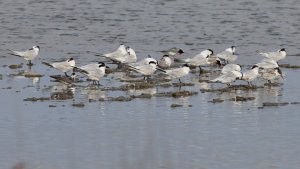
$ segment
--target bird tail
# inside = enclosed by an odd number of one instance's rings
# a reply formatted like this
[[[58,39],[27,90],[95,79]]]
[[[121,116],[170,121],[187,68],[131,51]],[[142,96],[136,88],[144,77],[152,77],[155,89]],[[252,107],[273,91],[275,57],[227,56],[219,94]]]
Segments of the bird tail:
[[[84,74],[89,74],[87,71],[77,67],[73,67],[73,72],[78,72]]]
[[[53,68],[53,67],[50,63],[44,62],[41,63],[45,65],[46,65]]]
[[[185,63],[189,61],[186,59],[181,59],[175,58],[174,61],[175,62]]]
[[[139,70],[133,66],[129,64],[127,65],[129,69],[134,70]]]
[[[155,69],[164,73],[166,73],[166,71],[165,70],[158,67]]]
[[[8,49],[8,51],[12,52],[10,54],[20,57],[21,57],[21,53],[17,51],[15,51]]]
[[[71,77],[65,77],[54,75],[49,76],[57,81],[64,83],[68,85],[73,83],[74,81],[75,83],[75,78]]]

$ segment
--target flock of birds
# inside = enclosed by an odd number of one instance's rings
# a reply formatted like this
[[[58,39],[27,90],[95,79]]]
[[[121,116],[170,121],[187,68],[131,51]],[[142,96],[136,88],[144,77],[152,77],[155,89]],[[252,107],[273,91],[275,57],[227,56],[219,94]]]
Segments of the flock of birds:
[[[137,56],[135,52],[131,47],[121,44],[116,50],[110,53],[101,55],[114,63],[118,64],[118,68],[122,65],[126,65],[129,71],[134,71],[143,75],[145,80],[155,73],[157,70],[161,72],[171,79],[179,79],[180,84],[181,82],[180,78],[184,77],[190,73],[190,67],[199,67],[200,71],[203,66],[216,65],[222,67],[221,74],[217,77],[209,81],[214,82],[220,82],[229,86],[237,80],[243,80],[249,83],[247,85],[252,85],[252,81],[259,77],[260,77],[266,80],[270,83],[273,81],[283,77],[282,72],[277,62],[287,57],[286,50],[283,48],[273,52],[257,52],[264,57],[259,63],[254,64],[250,70],[242,71],[241,66],[237,64],[234,64],[238,57],[235,53],[236,47],[232,46],[219,53],[214,54],[213,50],[209,49],[204,50],[193,57],[189,58],[180,58],[176,57],[185,52],[181,49],[177,48],[172,48],[161,52],[163,53],[163,57],[159,60],[149,57],[143,59],[137,62]],[[75,61],[72,57],[67,60],[62,62],[56,62],[52,63],[42,62],[43,64],[61,71],[68,77],[75,78],[75,72],[81,73],[94,83],[100,85],[99,81],[105,74],[107,67],[104,62],[92,63],[80,67],[76,66]],[[27,60],[29,65],[32,65],[32,61],[38,56],[40,50],[40,46],[34,46],[30,49],[22,52],[10,50],[12,54]],[[182,66],[178,67],[172,66],[175,61]],[[74,71],[71,76],[66,73],[70,71]]]

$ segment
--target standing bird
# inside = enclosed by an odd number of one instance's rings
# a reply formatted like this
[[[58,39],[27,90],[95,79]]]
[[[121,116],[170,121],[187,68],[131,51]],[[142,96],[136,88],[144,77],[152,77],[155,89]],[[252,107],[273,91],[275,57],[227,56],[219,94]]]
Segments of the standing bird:
[[[163,55],[163,56],[158,62],[158,66],[165,69],[167,68],[171,68],[170,67],[172,63],[172,59],[168,56],[170,55]]]
[[[226,86],[231,86],[231,83],[237,80],[242,78],[243,75],[242,74],[240,71],[232,70],[234,71],[229,71],[223,74],[223,73],[219,76],[216,78],[212,80],[209,81],[214,82],[218,82],[223,83],[228,85]]]
[[[165,55],[174,56],[183,54],[185,52],[183,50],[179,48],[173,47],[174,48],[169,48],[171,49],[160,51]]]
[[[75,69],[74,70],[79,72],[86,76],[87,76],[88,79],[93,81],[93,84],[97,84],[100,85],[99,79],[100,80],[105,74],[105,69],[108,68],[103,62],[97,62],[99,63],[94,63],[88,64],[84,66],[79,67],[75,67]]]
[[[137,61],[137,57],[135,51],[130,47],[128,46],[125,48],[126,52],[126,53],[122,55],[121,54],[116,56],[112,58],[109,58],[113,61],[124,64],[125,63],[133,63]]]
[[[240,73],[241,69],[240,65],[234,64],[228,64],[224,66],[221,71],[222,74],[225,74],[232,71],[239,71]]]
[[[242,80],[247,81],[249,86],[250,84],[252,87],[252,83],[251,82],[257,78],[259,74],[259,67],[256,65],[255,65],[251,68],[252,69],[247,71],[243,73],[242,74]]]
[[[40,47],[38,46],[33,46],[33,47],[25,51],[20,52],[18,51],[8,50],[12,52],[11,54],[14,55],[18,56],[28,61],[28,65],[30,66],[34,65],[30,62],[37,57],[40,50]]]
[[[149,61],[148,64],[134,65],[136,66],[132,65],[128,65],[130,69],[135,71],[144,75],[144,79],[145,81],[146,77],[151,76],[156,70],[157,65],[157,61]]]
[[[278,67],[271,69],[263,69],[260,73],[260,77],[268,81],[268,83],[270,83],[271,85],[272,81],[273,80],[278,79],[280,76],[283,80],[283,77],[281,69]]]
[[[61,62],[56,62],[52,63],[42,62],[44,64],[50,67],[55,68],[63,72],[65,75],[66,76],[68,77],[67,72],[71,70],[75,67],[75,60],[73,58],[69,58],[68,60]]]
[[[210,63],[208,57],[212,55],[213,53],[214,52],[210,49],[205,49],[207,50],[202,51],[197,55],[191,58],[181,59],[174,59],[175,62],[187,63],[190,67],[191,66],[199,67],[201,73],[201,66],[203,66],[211,64],[211,61]]]
[[[256,65],[261,68],[266,69],[272,69],[280,66],[278,65],[277,61],[273,60],[274,59],[265,58],[263,59],[258,63],[254,65]]]
[[[107,58],[109,59],[113,59],[124,55],[127,54],[128,50],[127,52],[126,48],[124,44],[121,44],[116,50],[110,53],[103,54],[102,56]]]
[[[231,62],[231,63],[235,61],[237,59],[237,55],[235,55],[235,50],[236,50],[235,46],[230,46],[232,47],[228,48],[221,52],[215,55],[222,60],[225,60],[223,61],[227,63]]]
[[[182,67],[178,68],[171,69],[167,70],[162,70],[164,69],[157,68],[157,70],[161,71],[165,74],[169,76],[171,78],[178,78],[180,83],[182,83],[180,79],[180,78],[185,76],[188,75],[189,71],[190,73],[190,69],[188,65],[189,64],[183,64]]]
[[[267,58],[277,61],[281,60],[285,58],[287,54],[285,48],[283,48],[274,52],[259,52],[259,54]]]

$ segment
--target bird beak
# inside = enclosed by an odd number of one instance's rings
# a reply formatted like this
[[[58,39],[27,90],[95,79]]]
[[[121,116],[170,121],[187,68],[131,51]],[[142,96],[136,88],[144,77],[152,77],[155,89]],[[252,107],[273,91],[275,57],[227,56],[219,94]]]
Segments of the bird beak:
[[[109,69],[110,67],[109,66],[105,66],[105,68]]]

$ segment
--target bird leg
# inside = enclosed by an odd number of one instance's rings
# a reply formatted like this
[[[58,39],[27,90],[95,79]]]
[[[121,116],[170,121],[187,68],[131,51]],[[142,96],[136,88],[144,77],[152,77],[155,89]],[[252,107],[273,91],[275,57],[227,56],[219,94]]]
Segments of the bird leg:
[[[202,69],[199,65],[198,68],[199,66],[199,77],[201,75]]]
[[[32,66],[33,65],[31,61],[32,60],[28,60],[28,66]]]

